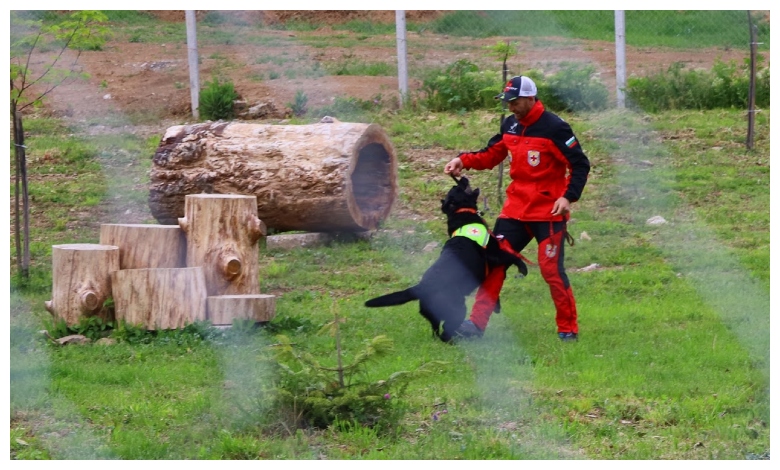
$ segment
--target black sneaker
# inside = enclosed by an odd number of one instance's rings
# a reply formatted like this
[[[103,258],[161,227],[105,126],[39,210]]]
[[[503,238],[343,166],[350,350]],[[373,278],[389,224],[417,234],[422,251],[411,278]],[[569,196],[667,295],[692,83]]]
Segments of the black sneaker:
[[[473,322],[469,320],[465,320],[455,331],[455,337],[462,338],[478,338],[483,336],[483,330],[480,330]]]
[[[559,339],[564,342],[568,342],[577,341],[578,339],[578,335],[577,333],[567,332],[559,332],[558,335]]]

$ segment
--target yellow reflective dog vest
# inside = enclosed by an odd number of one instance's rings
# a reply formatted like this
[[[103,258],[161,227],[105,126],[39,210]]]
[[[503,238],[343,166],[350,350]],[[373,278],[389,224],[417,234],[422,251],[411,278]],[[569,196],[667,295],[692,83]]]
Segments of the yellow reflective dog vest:
[[[486,247],[489,241],[489,234],[487,228],[482,224],[474,223],[472,224],[464,225],[452,233],[452,237],[459,236],[463,236],[472,240],[484,248]]]

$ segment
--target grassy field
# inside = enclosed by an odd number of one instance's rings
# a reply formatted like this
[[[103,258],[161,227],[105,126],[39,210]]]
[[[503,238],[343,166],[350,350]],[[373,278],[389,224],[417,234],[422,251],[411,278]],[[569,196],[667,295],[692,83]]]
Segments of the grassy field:
[[[50,245],[69,242],[98,242],[97,221],[111,216],[113,198],[135,198],[143,205],[150,158],[158,142],[133,136],[75,136],[60,122],[47,117],[28,119],[34,218],[32,280],[23,284],[12,275],[10,335],[10,453],[14,459],[740,459],[769,458],[769,114],[759,114],[757,149],[744,150],[744,113],[734,110],[640,115],[616,112],[568,117],[594,166],[582,200],[576,205],[570,230],[578,242],[567,250],[567,269],[579,304],[581,340],[563,345],[556,337],[552,301],[536,267],[526,279],[509,278],[502,293],[503,312],[493,317],[483,339],[452,346],[433,341],[414,304],[378,310],[362,307],[364,299],[413,284],[438,254],[423,248],[431,242],[442,243],[446,235],[438,200],[451,184],[440,169],[459,150],[481,148],[497,126],[492,114],[379,113],[370,117],[390,132],[399,160],[400,196],[392,215],[370,240],[288,252],[261,250],[261,291],[279,293],[276,318],[265,329],[239,328],[223,333],[201,325],[155,336],[117,328],[115,346],[52,346],[36,332],[51,325],[41,304],[51,296]],[[271,406],[279,379],[273,352],[281,334],[326,365],[336,365],[335,338],[320,331],[336,311],[342,319],[340,334],[345,359],[353,358],[367,341],[382,334],[394,342],[393,352],[372,362],[355,380],[373,382],[438,360],[445,364],[391,396],[385,411],[401,417],[390,426],[365,427],[342,421],[323,429],[296,427],[295,410]],[[497,216],[497,173],[484,171],[468,174],[490,200],[489,221]],[[668,223],[648,226],[646,219],[660,214]]]
[[[103,131],[87,132],[44,114],[25,116],[32,215],[30,279],[17,278],[11,237],[9,364],[10,458],[15,459],[586,459],[631,460],[710,459],[727,460],[770,458],[769,212],[770,177],[769,110],[757,114],[756,149],[745,150],[746,120],[741,110],[679,111],[650,114],[614,111],[566,116],[591,160],[592,170],[581,201],[575,204],[569,229],[577,244],[566,248],[567,270],[578,302],[581,341],[563,344],[556,337],[553,302],[536,266],[526,278],[509,277],[502,292],[502,313],[493,316],[483,339],[449,346],[433,340],[415,304],[383,309],[364,308],[365,299],[412,285],[433,261],[447,235],[439,201],[452,184],[441,169],[457,152],[482,148],[499,127],[496,113],[430,113],[420,109],[397,112],[340,97],[327,111],[345,121],[377,122],[390,134],[398,159],[399,197],[390,216],[370,239],[291,251],[261,249],[261,291],[277,294],[276,318],[261,329],[239,323],[226,332],[198,323],[181,330],[149,334],[126,326],[108,331],[117,344],[54,346],[39,330],[62,334],[42,306],[51,296],[51,245],[98,242],[100,223],[117,223],[130,215],[154,224],[146,206],[151,158],[161,138],[136,129],[130,116],[95,116]],[[394,347],[350,377],[353,385],[391,382],[398,372],[429,368],[429,373],[388,392],[374,427],[343,419],[323,428],[301,420],[301,410],[277,401],[292,384],[327,387],[333,385],[300,372],[300,365],[277,354],[286,342],[330,369],[337,366],[336,338],[330,325],[337,314],[343,362],[350,363],[375,339],[385,337]],[[528,12],[520,17],[486,11],[483,27],[500,28],[491,34],[520,34],[503,28],[523,26],[523,34],[611,40],[612,12]],[[629,45],[678,46],[681,31],[704,30],[699,46],[723,46],[723,38],[745,34],[743,12],[705,12],[734,19],[732,32],[710,27],[704,12],[651,12],[669,27],[640,38],[627,29]],[[394,46],[391,27],[362,22],[335,26],[331,36],[305,34],[319,25],[287,24],[310,47],[347,47],[354,42]],[[184,43],[184,24],[163,23],[137,11],[112,11],[114,33],[131,42]],[[330,68],[311,69],[310,58],[267,54],[252,59],[301,74],[394,75],[386,65],[345,58]],[[199,30],[203,44],[258,43],[274,46],[292,44],[293,39],[255,34],[227,35],[219,29],[224,17],[210,13]],[[495,220],[500,208],[497,171],[467,173],[487,198],[486,220]],[[473,13],[455,12],[429,24],[409,26],[457,36],[464,24],[476,32]],[[628,11],[627,26],[652,17]],[[223,53],[204,58],[233,66]],[[293,124],[316,121],[318,109]],[[533,260],[536,247],[532,242],[524,254]],[[287,375],[279,361],[299,374]],[[657,215],[667,223],[648,224]]]

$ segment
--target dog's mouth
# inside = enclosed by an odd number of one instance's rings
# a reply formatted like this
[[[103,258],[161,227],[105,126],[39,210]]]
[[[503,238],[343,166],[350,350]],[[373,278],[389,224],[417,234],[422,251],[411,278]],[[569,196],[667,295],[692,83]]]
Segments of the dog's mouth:
[[[450,175],[452,179],[453,179],[457,186],[462,188],[467,195],[471,195],[473,193],[473,189],[471,187],[468,179],[464,176],[459,179],[455,176],[451,174]]]

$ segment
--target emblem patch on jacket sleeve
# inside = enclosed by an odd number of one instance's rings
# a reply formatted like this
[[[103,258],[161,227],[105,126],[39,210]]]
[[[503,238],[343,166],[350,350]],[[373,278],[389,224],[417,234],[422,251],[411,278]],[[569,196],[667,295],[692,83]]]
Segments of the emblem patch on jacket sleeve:
[[[528,164],[534,167],[539,165],[540,161],[540,152],[538,151],[533,150],[529,150],[527,154],[527,158]]]

